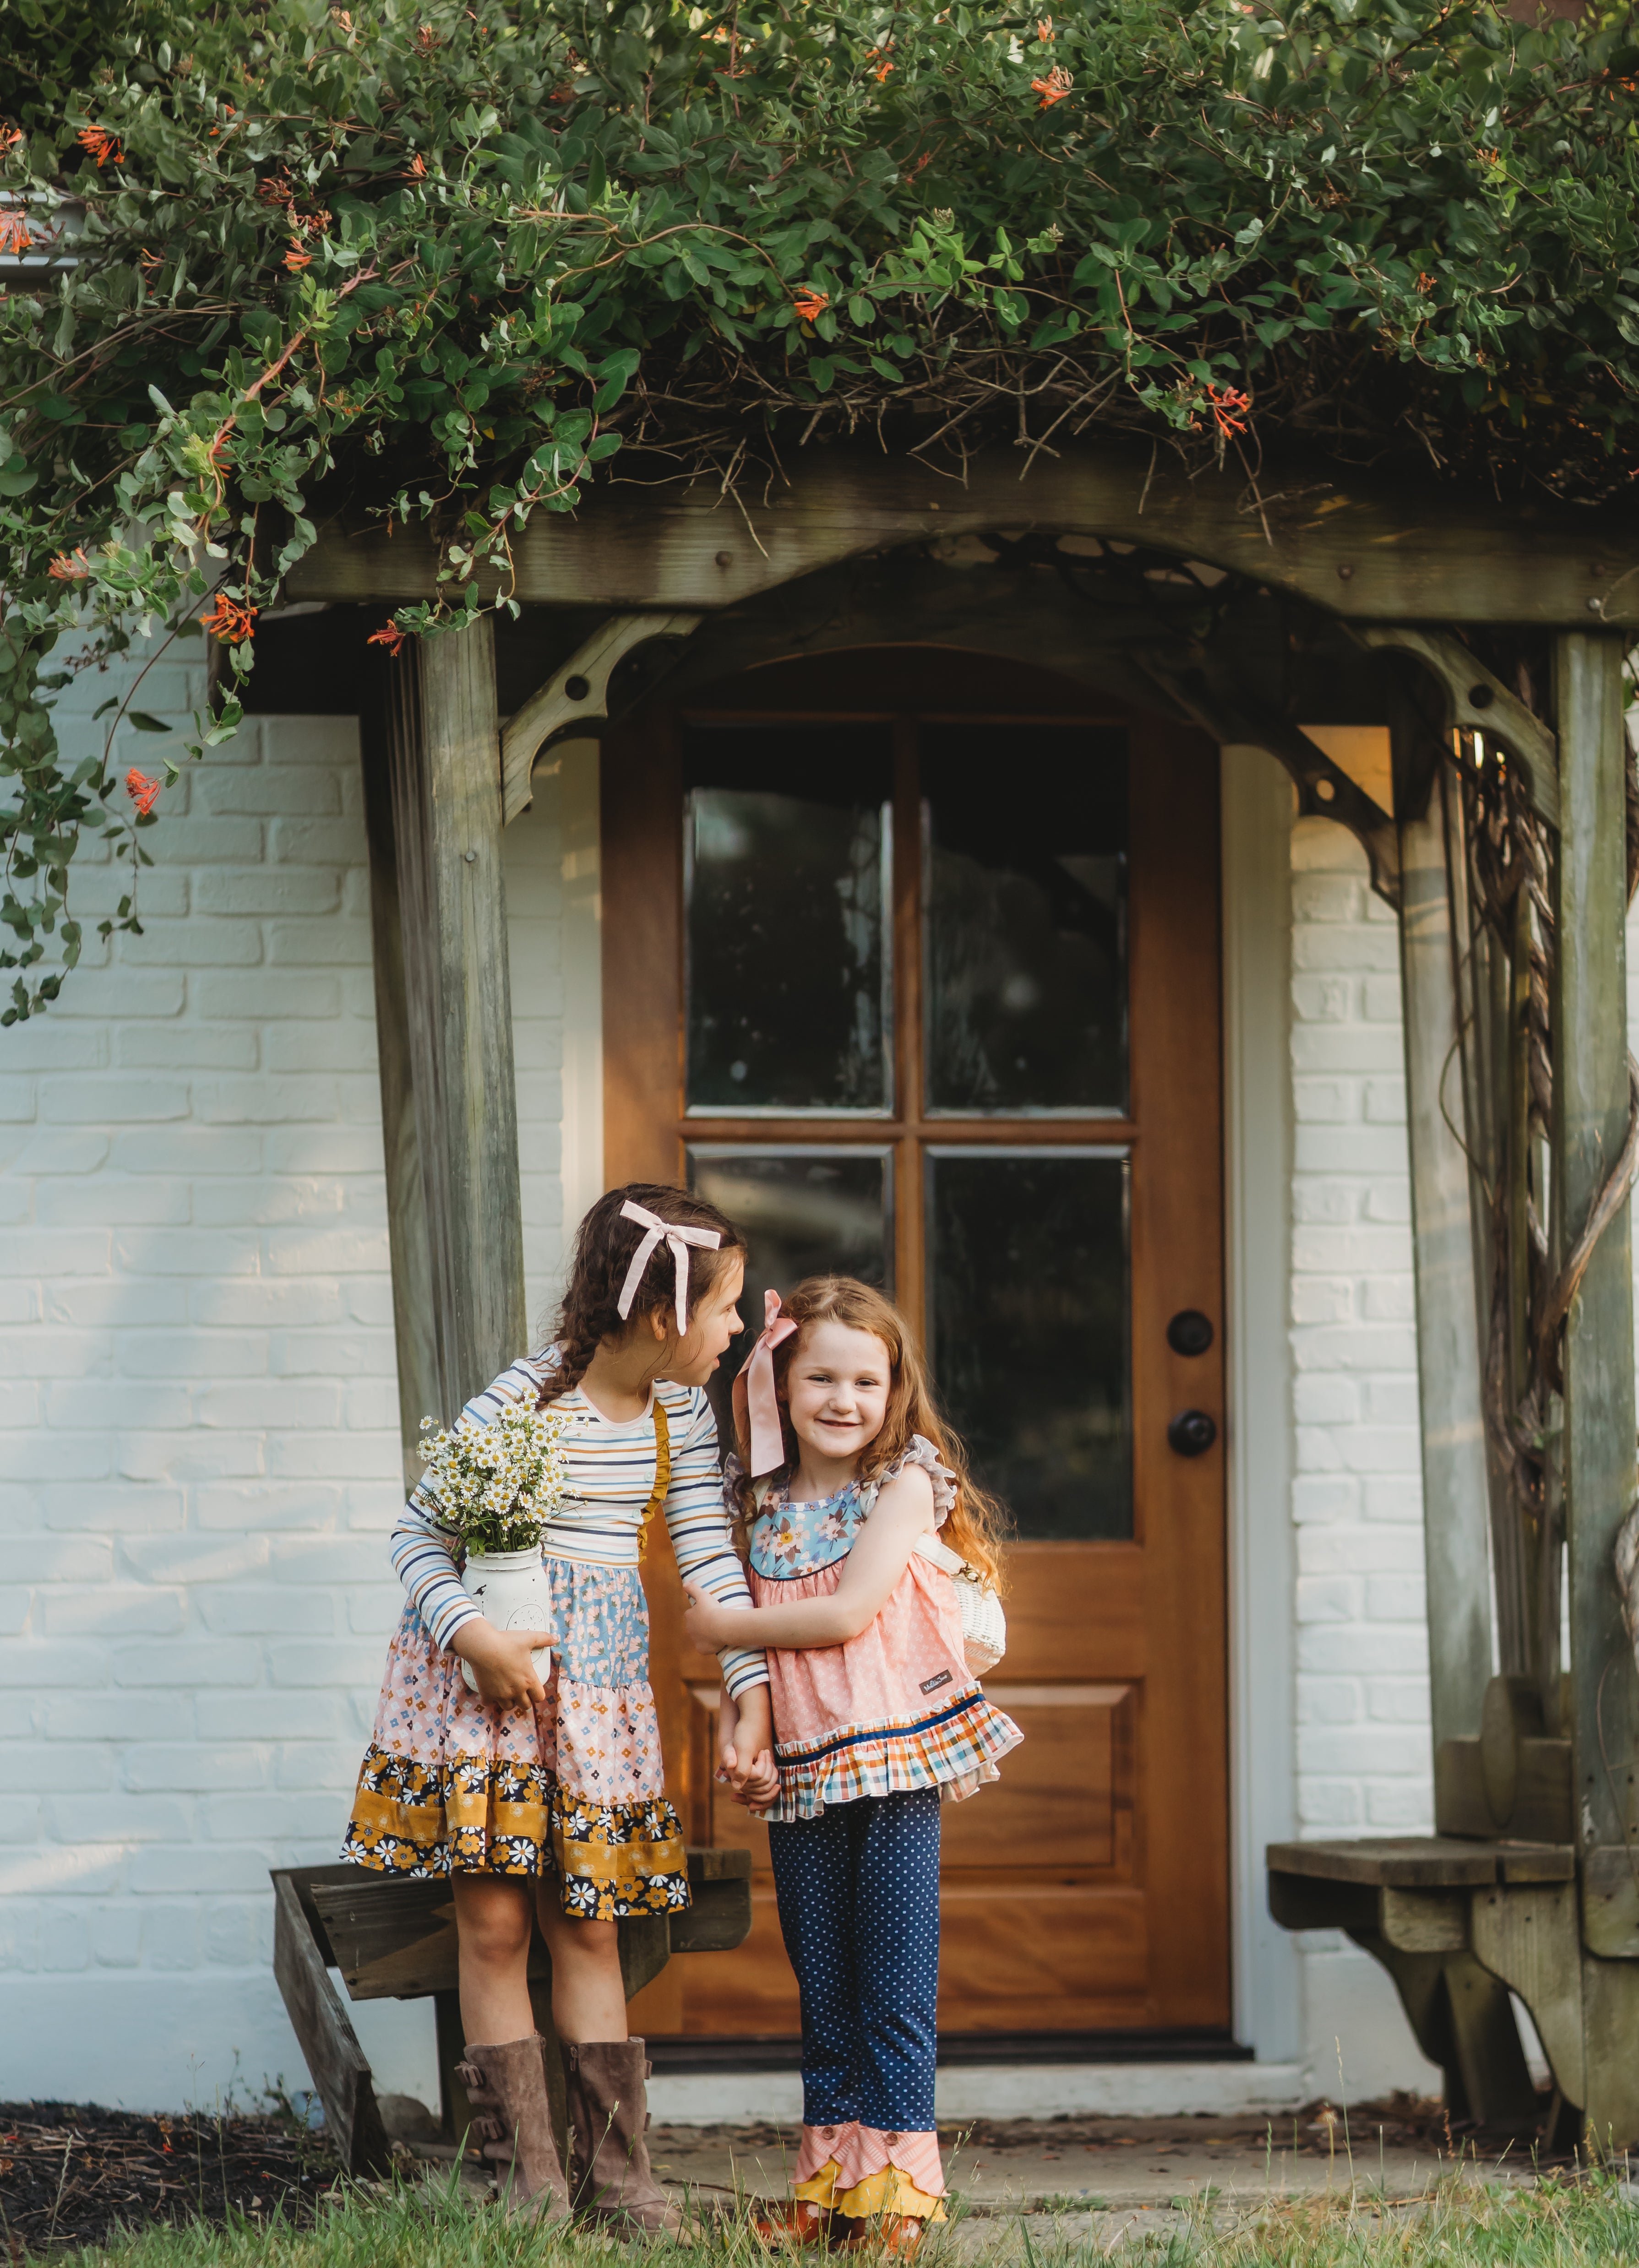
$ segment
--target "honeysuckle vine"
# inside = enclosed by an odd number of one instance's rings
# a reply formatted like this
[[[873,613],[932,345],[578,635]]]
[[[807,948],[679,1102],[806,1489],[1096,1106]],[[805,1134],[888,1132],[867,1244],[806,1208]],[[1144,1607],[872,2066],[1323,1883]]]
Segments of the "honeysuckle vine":
[[[82,945],[68,889],[75,850],[98,831],[130,863],[131,887],[101,927],[136,926],[144,829],[164,824],[166,784],[131,764],[132,733],[178,731],[193,761],[234,732],[259,624],[325,510],[432,524],[441,549],[438,599],[395,612],[370,635],[390,650],[511,603],[513,547],[536,512],[567,512],[621,460],[647,477],[776,478],[784,453],[862,427],[955,473],[976,440],[1002,432],[1032,451],[1107,431],[1258,466],[1290,450],[1590,502],[1625,494],[1635,468],[1639,335],[1638,51],[1626,11],[1527,28],[1477,0],[1082,0],[1045,11],[854,0],[746,0],[727,9],[557,0],[0,0],[0,967],[10,972],[9,1023],[50,1001]],[[59,753],[53,704],[79,674],[130,647],[204,637],[216,650],[211,702],[190,721],[144,710],[141,678],[100,716],[95,752],[70,766]]]

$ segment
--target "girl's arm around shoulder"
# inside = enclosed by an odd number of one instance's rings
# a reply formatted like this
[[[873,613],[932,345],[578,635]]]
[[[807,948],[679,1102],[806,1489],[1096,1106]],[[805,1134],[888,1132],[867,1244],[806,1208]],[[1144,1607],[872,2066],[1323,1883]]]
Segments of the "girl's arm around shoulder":
[[[684,1624],[694,1643],[707,1651],[739,1641],[765,1647],[797,1649],[838,1646],[858,1637],[875,1620],[903,1575],[919,1536],[934,1528],[934,1493],[927,1473],[919,1466],[907,1466],[883,1485],[846,1559],[836,1591],[829,1596],[749,1610],[715,1605],[697,1585],[685,1583],[691,1602]]]

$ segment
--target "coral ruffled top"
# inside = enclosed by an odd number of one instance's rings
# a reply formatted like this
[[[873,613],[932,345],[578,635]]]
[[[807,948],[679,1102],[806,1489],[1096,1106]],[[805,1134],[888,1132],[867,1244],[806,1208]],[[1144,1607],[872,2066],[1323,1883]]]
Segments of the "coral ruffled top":
[[[1015,1724],[987,1701],[964,1660],[959,1604],[950,1576],[914,1553],[895,1588],[867,1630],[842,1646],[767,1651],[780,1794],[764,1815],[779,1822],[815,1817],[829,1805],[937,1785],[947,1800],[960,1800],[998,1776],[998,1760],[1023,1739]],[[819,1502],[792,1504],[781,1481],[769,1489],[749,1536],[749,1582],[754,1605],[782,1605],[835,1593],[846,1557],[882,1486],[908,1464],[921,1466],[933,1483],[938,1523],[942,1525],[955,1502],[954,1479],[925,1438],[916,1435],[902,1458],[873,1484],[851,1486]]]

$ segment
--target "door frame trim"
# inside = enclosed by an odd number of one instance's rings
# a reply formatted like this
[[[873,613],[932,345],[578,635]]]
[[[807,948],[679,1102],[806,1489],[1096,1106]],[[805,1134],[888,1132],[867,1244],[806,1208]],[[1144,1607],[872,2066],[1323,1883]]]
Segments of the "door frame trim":
[[[1290,779],[1261,748],[1225,747],[1222,760],[1226,1303],[1229,1329],[1228,1490],[1232,1976],[1235,2035],[1263,2062],[1287,2062],[1304,2052],[1303,1951],[1297,1940],[1269,1921],[1264,1893],[1264,1846],[1296,1831],[1296,1543],[1291,1528],[1292,1384],[1288,1324],[1292,1112],[1290,1055],[1290,841],[1294,815]],[[602,931],[596,781],[601,745],[592,738],[576,747],[580,806],[575,880],[592,884],[565,924]],[[564,1065],[563,1122],[596,1132],[584,1148],[600,1152],[604,1099],[601,1044],[573,1051]],[[602,1035],[601,940],[564,958],[565,1020]],[[585,1155],[565,1193],[564,1235],[602,1180],[601,1156]]]
[[[1286,2062],[1304,2054],[1303,1961],[1298,1940],[1271,1921],[1265,1890],[1265,1846],[1296,1835],[1296,1551],[1292,1517],[1293,1383],[1289,1326],[1293,1095],[1291,1057],[1291,846],[1296,798],[1288,775],[1262,748],[1226,744],[1221,752],[1227,1356],[1230,1875],[1233,2010],[1236,2036],[1262,2061]]]

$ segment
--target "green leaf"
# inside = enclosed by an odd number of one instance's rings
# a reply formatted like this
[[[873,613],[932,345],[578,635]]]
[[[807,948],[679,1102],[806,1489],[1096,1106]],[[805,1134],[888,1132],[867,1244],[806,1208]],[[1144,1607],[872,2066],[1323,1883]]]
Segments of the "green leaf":
[[[174,730],[173,726],[145,711],[135,710],[126,711],[125,720],[140,732],[154,733],[169,733]]]

